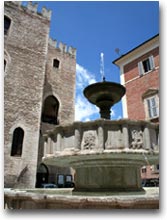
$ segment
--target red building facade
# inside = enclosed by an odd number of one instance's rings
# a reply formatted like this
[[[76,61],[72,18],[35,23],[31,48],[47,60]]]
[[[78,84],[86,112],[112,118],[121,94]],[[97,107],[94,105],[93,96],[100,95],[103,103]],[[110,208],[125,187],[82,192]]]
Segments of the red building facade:
[[[123,117],[126,118],[138,120],[149,120],[153,122],[159,122],[159,35],[157,35],[152,38],[138,46],[119,58],[112,62],[120,68],[121,78],[121,84],[126,87],[126,94],[123,100]]]
[[[123,110],[123,117],[135,120],[147,120],[155,123],[159,123],[159,34],[146,41],[141,44],[112,62],[120,68],[120,74],[121,84],[126,87],[126,95],[122,98]],[[159,177],[159,165],[154,165],[148,164],[141,168],[141,176],[142,180],[157,180]]]

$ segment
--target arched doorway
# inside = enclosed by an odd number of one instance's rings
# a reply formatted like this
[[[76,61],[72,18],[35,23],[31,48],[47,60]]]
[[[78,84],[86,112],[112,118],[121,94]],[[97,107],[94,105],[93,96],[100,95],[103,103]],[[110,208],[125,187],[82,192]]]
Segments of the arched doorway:
[[[48,183],[48,179],[49,173],[47,166],[45,164],[41,163],[38,168],[37,170],[36,183],[36,187],[39,188],[43,185],[41,184]]]
[[[59,103],[57,99],[52,95],[50,96],[48,96],[45,100],[43,105],[42,116],[42,122],[45,122],[51,124],[56,124],[57,126],[58,122],[58,117]]]

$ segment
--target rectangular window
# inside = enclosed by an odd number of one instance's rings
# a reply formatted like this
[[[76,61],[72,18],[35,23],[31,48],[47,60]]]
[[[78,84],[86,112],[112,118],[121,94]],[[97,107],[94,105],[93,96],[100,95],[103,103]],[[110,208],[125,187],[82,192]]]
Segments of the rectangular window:
[[[149,59],[147,59],[143,61],[143,68],[145,73],[151,70],[151,68],[150,64]]]
[[[54,59],[53,62],[53,67],[57,69],[59,68],[60,62],[58,59]]]
[[[65,183],[65,179],[63,178],[65,178],[63,174],[58,174],[57,177],[57,181],[58,187],[63,187]]]
[[[148,98],[147,99],[148,112],[149,118],[155,118],[159,116],[159,111],[158,104],[156,100],[156,96]]]
[[[152,56],[148,57],[148,58],[144,60],[139,62],[138,64],[139,74],[141,76],[149,72],[155,68],[154,59],[154,58],[155,57]]]
[[[141,169],[142,173],[146,173],[147,171],[146,167],[144,167]]]

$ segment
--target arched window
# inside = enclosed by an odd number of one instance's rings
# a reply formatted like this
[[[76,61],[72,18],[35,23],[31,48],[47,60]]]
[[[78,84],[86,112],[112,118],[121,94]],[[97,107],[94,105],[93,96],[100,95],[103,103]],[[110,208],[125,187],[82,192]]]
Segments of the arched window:
[[[23,144],[24,132],[22,128],[19,127],[14,130],[12,143],[11,156],[21,156],[22,154],[22,148]]]
[[[8,33],[9,27],[10,29],[11,19],[6,16],[4,16],[4,34],[7,35]]]
[[[53,59],[53,67],[58,69],[59,67],[60,61],[57,59]]]
[[[42,117],[42,121],[45,122],[52,124],[58,124],[58,117],[59,103],[57,99],[53,96],[48,96],[45,100],[43,106]]]

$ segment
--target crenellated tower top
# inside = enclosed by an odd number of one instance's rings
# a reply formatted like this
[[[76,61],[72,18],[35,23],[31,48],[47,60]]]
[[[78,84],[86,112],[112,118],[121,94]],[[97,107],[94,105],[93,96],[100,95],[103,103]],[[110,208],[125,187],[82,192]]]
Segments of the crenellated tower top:
[[[57,49],[58,49],[63,53],[67,53],[74,57],[75,59],[76,57],[76,48],[71,47],[73,46],[68,46],[65,44],[61,42],[58,43],[57,40],[53,40],[52,38],[49,38],[49,45],[50,45],[56,48]]]
[[[13,1],[14,4],[19,6],[20,7],[25,7],[23,8],[30,12],[36,14],[40,15],[49,20],[51,19],[51,15],[52,11],[47,9],[44,7],[43,7],[41,12],[38,11],[38,3],[32,3],[32,1],[28,1],[27,6],[22,6],[22,1]]]

